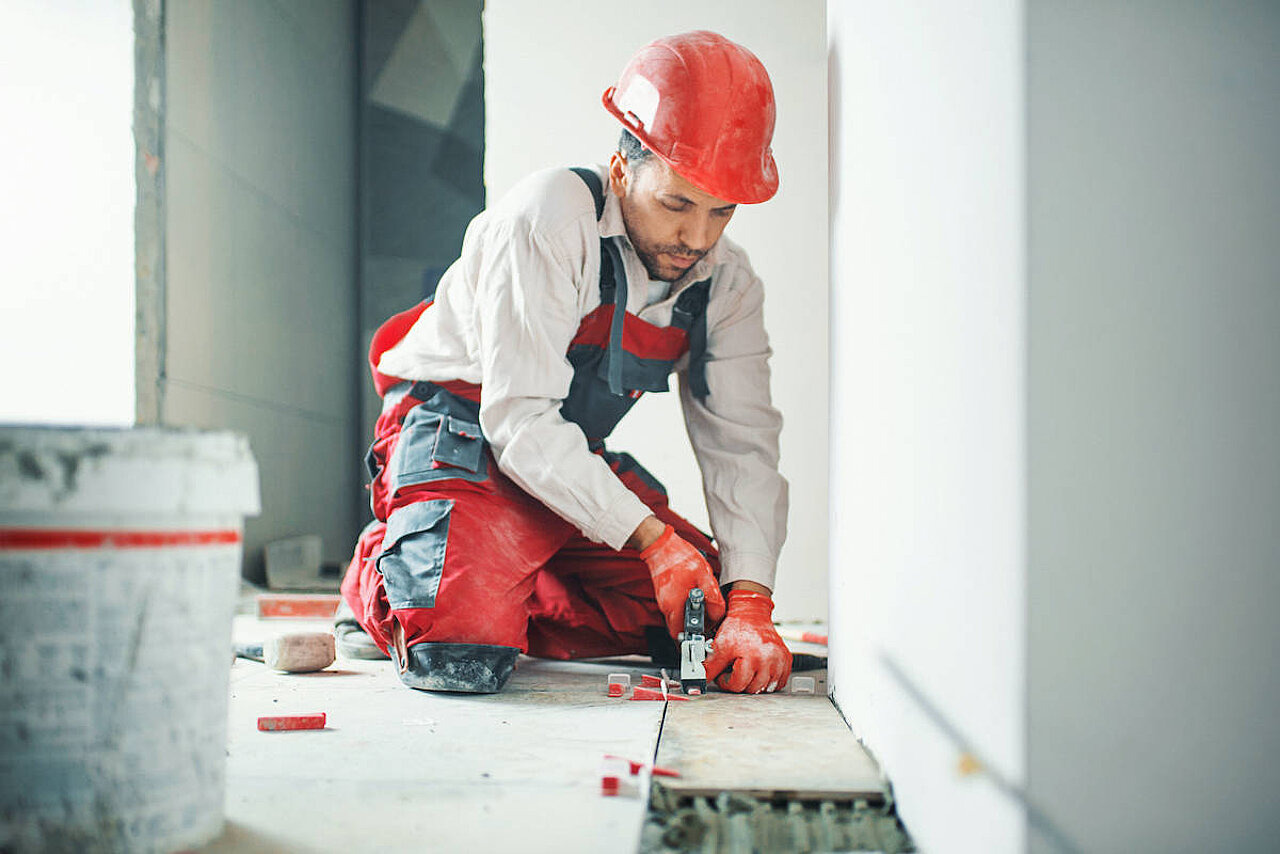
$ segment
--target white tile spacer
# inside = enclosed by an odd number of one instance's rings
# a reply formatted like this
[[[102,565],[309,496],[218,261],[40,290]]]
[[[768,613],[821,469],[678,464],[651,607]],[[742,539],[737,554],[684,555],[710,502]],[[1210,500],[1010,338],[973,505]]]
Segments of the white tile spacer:
[[[814,677],[802,676],[793,676],[789,681],[789,693],[794,694],[815,694],[816,681]]]

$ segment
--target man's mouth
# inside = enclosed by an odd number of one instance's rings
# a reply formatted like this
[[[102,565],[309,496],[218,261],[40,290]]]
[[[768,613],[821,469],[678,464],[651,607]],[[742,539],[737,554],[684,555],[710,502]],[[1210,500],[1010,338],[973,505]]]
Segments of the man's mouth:
[[[700,256],[687,256],[668,254],[666,255],[671,261],[671,263],[681,269],[687,269],[692,266],[698,261]]]

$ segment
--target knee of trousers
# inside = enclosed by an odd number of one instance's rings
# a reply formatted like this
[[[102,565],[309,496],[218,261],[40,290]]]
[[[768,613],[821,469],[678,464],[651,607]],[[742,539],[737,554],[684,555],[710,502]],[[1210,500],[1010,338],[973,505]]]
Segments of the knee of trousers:
[[[536,558],[512,553],[508,545],[493,537],[484,505],[462,497],[423,500],[395,509],[388,518],[385,536],[376,563],[391,621],[399,624],[409,649],[425,643],[454,643],[508,647],[522,650],[527,646],[528,600],[532,592]]]
[[[489,613],[495,602],[477,582],[476,573],[469,571],[466,550],[455,549],[446,580],[446,566],[454,501],[442,498],[417,502],[395,510],[388,519],[387,530],[377,561],[392,619],[400,625],[406,647],[403,659],[396,650],[399,677],[408,687],[426,691],[466,693],[496,693],[509,680],[521,647],[480,641],[505,640],[509,635],[523,643],[526,619],[521,611],[508,630]]]
[[[405,660],[400,661],[399,675],[403,683],[412,688],[425,691],[463,693],[495,693],[504,686],[514,669],[520,648],[497,645],[451,642],[424,642],[408,648]]]

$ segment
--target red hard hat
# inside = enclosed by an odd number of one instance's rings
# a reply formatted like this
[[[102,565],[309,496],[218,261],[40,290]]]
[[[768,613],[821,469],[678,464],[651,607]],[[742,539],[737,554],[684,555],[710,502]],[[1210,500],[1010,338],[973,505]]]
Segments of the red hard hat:
[[[770,146],[775,122],[775,103],[770,79],[761,61],[747,49],[711,31],[695,31],[656,40],[640,50],[624,68],[617,85],[606,90],[602,100],[607,110],[620,120],[629,131],[687,181],[716,197],[732,203],[763,203],[775,194],[780,180]]]

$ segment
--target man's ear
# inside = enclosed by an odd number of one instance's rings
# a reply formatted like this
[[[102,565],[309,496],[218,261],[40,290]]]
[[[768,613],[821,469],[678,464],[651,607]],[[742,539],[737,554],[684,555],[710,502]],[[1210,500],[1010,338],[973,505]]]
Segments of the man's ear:
[[[620,198],[625,198],[631,176],[628,162],[625,156],[620,152],[615,151],[611,157],[609,164],[609,181],[611,193]]]

